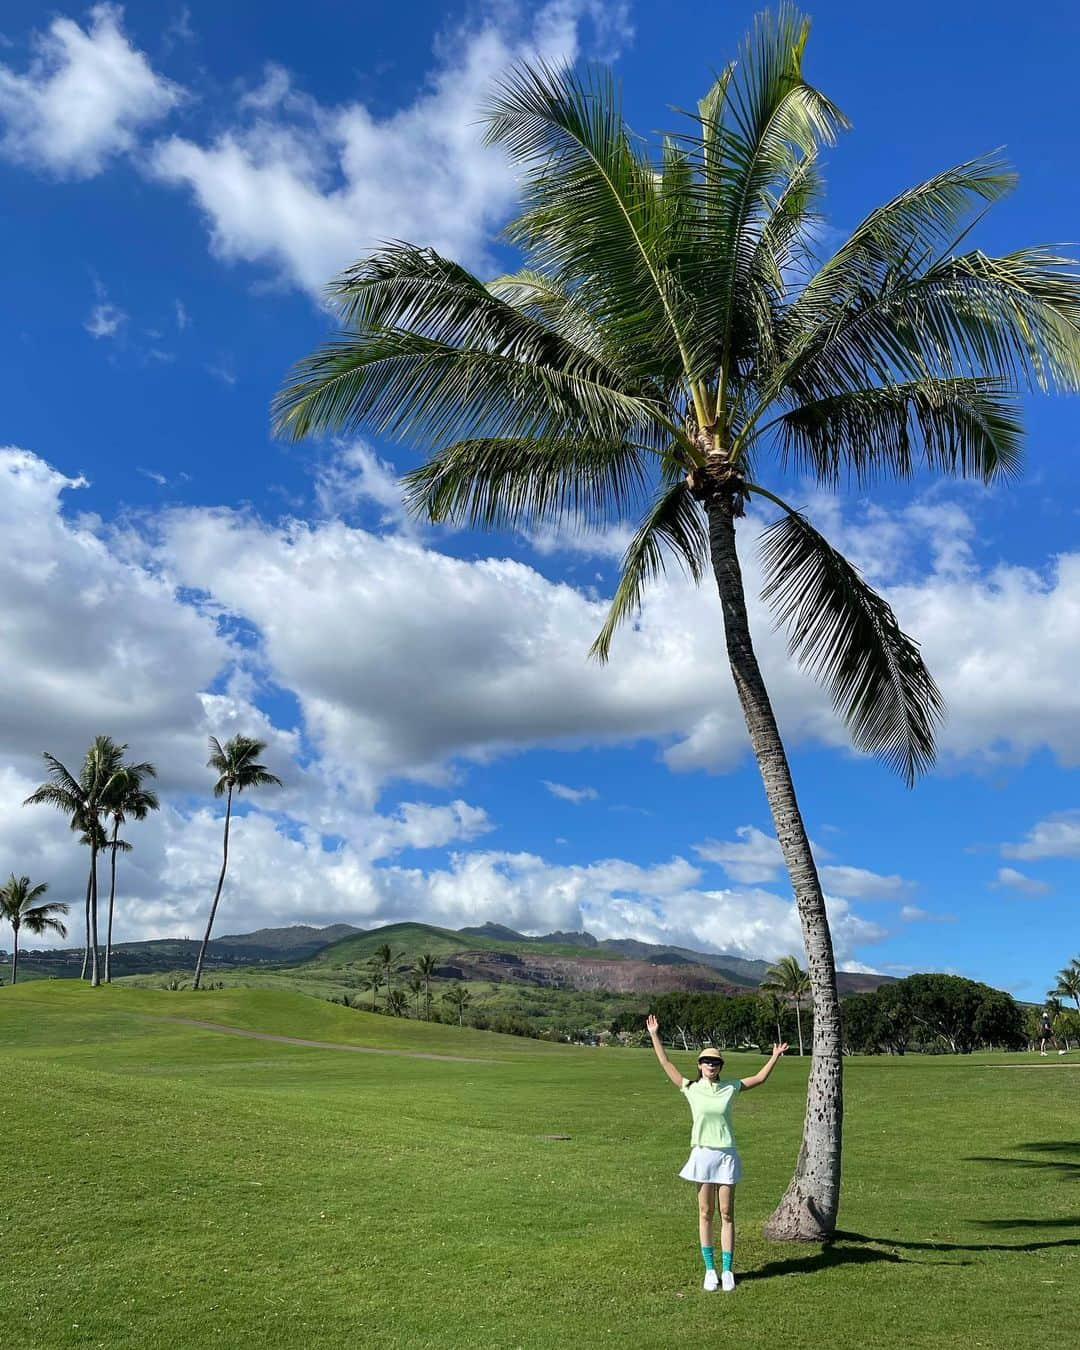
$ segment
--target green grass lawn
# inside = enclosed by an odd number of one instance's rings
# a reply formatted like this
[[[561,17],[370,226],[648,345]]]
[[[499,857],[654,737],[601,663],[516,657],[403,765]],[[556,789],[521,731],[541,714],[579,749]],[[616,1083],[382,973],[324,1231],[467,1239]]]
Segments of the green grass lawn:
[[[842,1238],[826,1249],[764,1243],[759,1230],[789,1177],[800,1134],[806,1063],[784,1061],[766,1087],[737,1102],[736,1124],[746,1172],[739,1193],[735,1294],[702,1293],[692,1187],[675,1176],[688,1150],[689,1114],[647,1051],[582,1049],[372,1016],[286,992],[230,989],[193,994],[39,981],[0,991],[0,1338],[2,1347],[313,1347],[675,1347],[721,1336],[740,1346],[1043,1348],[1075,1339],[1080,1269],[1080,1070],[1023,1055],[849,1060]],[[460,1063],[316,1049],[199,1030],[168,1018],[194,1018],[299,1038],[464,1056]],[[754,1070],[760,1058],[732,1056],[731,1076]]]

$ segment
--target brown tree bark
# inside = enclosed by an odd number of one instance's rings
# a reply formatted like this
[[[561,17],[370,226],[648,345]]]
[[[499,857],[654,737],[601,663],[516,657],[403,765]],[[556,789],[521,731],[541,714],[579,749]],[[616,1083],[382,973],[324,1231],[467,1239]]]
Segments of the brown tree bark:
[[[742,494],[726,473],[718,456],[711,458],[709,470],[694,472],[702,481],[694,485],[707,510],[712,563],[723,610],[726,644],[732,672],[800,917],[814,1002],[813,1052],[801,1149],[791,1183],[765,1228],[766,1237],[778,1240],[823,1241],[834,1233],[839,1203],[842,1119],[842,1051],[834,956],[822,889],[771,703],[762,677],[750,635],[743,580],[736,549],[735,518],[742,513]]]

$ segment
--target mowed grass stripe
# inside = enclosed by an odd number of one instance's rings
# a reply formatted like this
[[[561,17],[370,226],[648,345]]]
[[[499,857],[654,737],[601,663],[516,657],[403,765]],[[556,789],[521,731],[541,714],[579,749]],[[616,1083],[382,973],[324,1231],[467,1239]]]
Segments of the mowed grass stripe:
[[[686,1109],[645,1052],[582,1050],[374,1017],[295,996],[230,990],[188,995],[40,983],[0,994],[0,1126],[8,1143],[0,1163],[0,1342],[13,1346],[384,1346],[669,1346],[716,1333],[756,1347],[812,1335],[833,1346],[1044,1346],[1058,1339],[1074,1314],[1080,1231],[1075,1077],[1062,1073],[984,1074],[977,1067],[1007,1058],[859,1060],[848,1063],[843,1228],[852,1236],[823,1251],[764,1244],[759,1229],[790,1175],[801,1124],[806,1065],[786,1060],[766,1087],[738,1102],[737,1127],[747,1172],[739,1191],[738,1290],[730,1297],[702,1294],[690,1187],[675,1178],[688,1144]],[[380,1040],[383,1048],[444,1050],[493,1061],[484,1065],[368,1056],[218,1035],[162,1020],[194,1009],[203,1017],[278,1034],[345,1043]],[[726,1072],[747,1073],[760,1059],[734,1056]]]

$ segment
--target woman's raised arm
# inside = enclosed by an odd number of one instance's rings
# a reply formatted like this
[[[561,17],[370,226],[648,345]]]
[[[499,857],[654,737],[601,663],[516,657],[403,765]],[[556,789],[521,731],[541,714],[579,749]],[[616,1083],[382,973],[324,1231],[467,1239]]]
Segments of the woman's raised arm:
[[[684,1080],[683,1076],[668,1058],[659,1037],[659,1023],[655,1015],[650,1014],[647,1019],[646,1024],[657,1058],[665,1073],[675,1086],[681,1087]]]

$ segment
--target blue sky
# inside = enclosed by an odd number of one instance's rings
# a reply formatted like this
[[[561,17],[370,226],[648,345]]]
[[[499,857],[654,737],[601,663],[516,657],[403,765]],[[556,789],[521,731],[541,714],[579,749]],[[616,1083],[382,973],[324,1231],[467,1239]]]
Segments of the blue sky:
[[[5,686],[13,692],[0,719],[0,868],[29,873],[75,899],[81,863],[59,822],[16,807],[37,777],[42,748],[75,760],[92,734],[108,730],[160,764],[166,810],[134,836],[120,931],[130,937],[199,931],[215,869],[218,823],[206,795],[205,735],[257,731],[288,789],[242,822],[221,931],[279,922],[499,921],[536,932],[564,926],[771,957],[795,948],[797,928],[722,658],[716,598],[672,580],[659,588],[605,672],[584,657],[615,580],[621,525],[590,541],[432,531],[403,520],[392,483],[419,449],[370,441],[290,447],[269,438],[268,406],[287,369],[326,332],[320,285],[383,236],[435,244],[483,273],[513,264],[496,237],[512,210],[515,185],[499,155],[479,148],[474,111],[490,79],[522,54],[612,59],[624,83],[627,121],[644,136],[674,127],[735,49],[755,6],[666,5],[372,6],[274,4],[42,8],[8,3],[0,30],[0,157],[5,275],[3,463]],[[1076,947],[1079,584],[1076,400],[1031,401],[1023,481],[994,491],[929,482],[828,499],[805,483],[784,485],[889,595],[951,700],[938,771],[909,792],[880,765],[851,755],[821,693],[789,666],[761,608],[754,621],[828,891],[842,964],[886,970],[950,969],[1038,998]],[[829,229],[846,233],[871,206],[944,166],[1001,146],[1021,173],[1018,191],[980,223],[974,240],[987,251],[1075,239],[1080,192],[1073,169],[1078,17],[1035,8],[1020,26],[1005,5],[886,6],[817,4],[807,74],[847,112],[855,127],[827,157]]]

